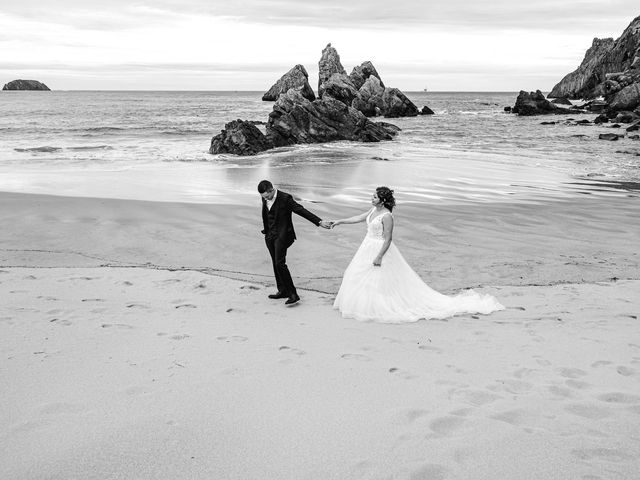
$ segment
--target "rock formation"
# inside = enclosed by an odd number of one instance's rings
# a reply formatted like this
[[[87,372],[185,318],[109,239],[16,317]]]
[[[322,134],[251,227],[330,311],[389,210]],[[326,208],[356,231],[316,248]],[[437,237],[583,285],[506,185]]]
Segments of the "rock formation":
[[[329,43],[322,52],[321,58],[319,62],[319,73],[318,92],[318,96],[322,98],[323,89],[322,86],[333,74],[337,73],[346,75],[346,72],[340,61],[340,58],[336,49],[332,47],[330,43]]]
[[[229,153],[241,155],[253,155],[273,147],[272,143],[268,139],[252,122],[242,120],[238,119],[226,124],[224,130],[219,134],[212,138],[209,153]]]
[[[368,117],[377,116],[382,114],[383,104],[383,95],[385,90],[381,82],[377,76],[369,76],[359,90],[356,97],[352,102],[352,106]]]
[[[596,38],[587,52],[583,61],[577,70],[564,77],[552,90],[548,97],[589,98],[594,98],[607,93],[604,89],[604,84],[607,79],[607,74],[623,72],[640,69],[640,17],[636,17],[617,40],[609,39],[600,40]]]
[[[285,73],[262,97],[262,101],[276,101],[280,94],[285,93],[292,88],[300,88],[302,96],[312,101],[315,100],[315,95],[308,81],[308,74],[304,66],[298,64],[292,68],[289,72]]]
[[[383,140],[391,140],[400,129],[390,124],[371,122],[360,112],[329,96],[312,102],[304,98],[296,90],[290,90],[287,94],[281,95],[269,117],[267,128],[267,135],[275,146],[281,146],[299,143],[318,143],[339,140],[347,140],[369,142],[375,142]]]
[[[539,89],[535,92],[530,92],[520,91],[515,104],[511,111],[522,116],[527,116],[544,114],[569,113],[570,109],[563,108],[556,105],[547,100]]]
[[[329,96],[343,103],[348,106],[350,106],[358,93],[357,89],[355,88],[350,79],[346,74],[334,73],[321,85],[321,93],[319,93],[320,99]]]
[[[27,90],[46,91],[50,91],[49,87],[42,83],[38,81],[34,80],[23,80],[19,79],[10,82],[4,85],[3,90]]]
[[[399,89],[393,88],[386,88],[382,97],[383,103],[382,113],[385,117],[394,118],[408,116],[414,116],[418,115],[418,109]]]
[[[370,61],[365,61],[359,66],[354,67],[350,75],[349,76],[354,87],[358,90],[362,87],[368,78],[372,76],[376,77],[379,81],[380,85],[384,90],[385,86],[380,76],[377,71],[373,65]]]

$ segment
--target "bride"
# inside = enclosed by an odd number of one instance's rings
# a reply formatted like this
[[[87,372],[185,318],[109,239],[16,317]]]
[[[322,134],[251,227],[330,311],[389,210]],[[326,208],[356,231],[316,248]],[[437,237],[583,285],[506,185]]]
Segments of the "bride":
[[[392,211],[395,205],[394,192],[386,187],[378,187],[372,197],[373,209],[356,216],[333,221],[332,228],[342,224],[352,224],[366,221],[367,232],[365,237],[346,270],[338,293],[334,303],[334,308],[339,310],[343,317],[364,321],[374,321],[384,323],[395,323],[414,322],[421,319],[440,319],[464,313],[479,313],[486,314],[505,308],[494,297],[469,290],[454,296],[443,295],[429,287],[410,267],[392,241],[394,221]]]

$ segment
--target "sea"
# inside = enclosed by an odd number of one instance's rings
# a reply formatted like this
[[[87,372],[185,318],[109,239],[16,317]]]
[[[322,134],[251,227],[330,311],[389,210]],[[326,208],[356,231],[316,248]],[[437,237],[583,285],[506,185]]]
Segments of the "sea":
[[[269,178],[274,184],[312,202],[330,201],[356,205],[368,203],[373,188],[384,184],[394,189],[399,203],[426,204],[480,204],[488,202],[533,203],[588,195],[638,196],[640,181],[640,142],[626,137],[615,142],[598,140],[599,133],[621,132],[608,126],[578,125],[565,120],[593,119],[595,115],[540,117],[522,117],[504,112],[504,107],[514,105],[517,92],[404,92],[420,108],[428,105],[436,114],[398,119],[375,119],[397,124],[402,130],[395,140],[376,143],[336,142],[279,148],[253,156],[215,155],[207,153],[212,137],[222,130],[227,122],[238,119],[266,122],[274,104],[260,100],[263,92],[97,91],[1,92],[0,97],[0,191],[71,196],[178,202],[256,205],[256,183]],[[551,125],[542,125],[542,121],[556,121]]]

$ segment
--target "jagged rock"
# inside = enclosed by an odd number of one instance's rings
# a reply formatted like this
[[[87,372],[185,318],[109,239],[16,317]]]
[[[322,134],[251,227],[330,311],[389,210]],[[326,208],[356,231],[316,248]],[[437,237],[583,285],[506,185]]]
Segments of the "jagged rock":
[[[626,129],[627,132],[632,132],[640,130],[640,121],[637,121],[628,127]]]
[[[267,125],[267,136],[275,146],[281,146],[302,143],[316,143],[343,140],[374,142],[392,139],[400,129],[392,124],[371,122],[359,111],[329,96],[312,102],[306,99],[298,92],[292,89],[285,94],[281,95],[275,104]]]
[[[512,110],[513,113],[516,113],[521,116],[528,116],[545,114],[568,113],[569,110],[555,105],[546,99],[539,89],[535,92],[530,92],[520,91],[515,104]]]
[[[421,115],[433,115],[434,113],[434,111],[427,106],[423,106],[422,110],[420,111]],[[510,107],[509,108],[510,110]]]
[[[418,109],[398,88],[385,88],[384,93],[382,98],[383,102],[382,113],[386,118],[393,118],[409,116],[418,116]]]
[[[607,123],[609,122],[609,118],[605,115],[601,115],[603,114],[599,115],[594,119],[594,124],[598,124]]]
[[[315,95],[308,81],[308,74],[303,65],[298,64],[285,74],[263,95],[262,100],[265,101],[276,101],[280,94],[285,93],[291,88],[300,88],[302,96],[312,101],[315,100]]]
[[[555,99],[551,101],[551,103],[558,104],[567,105],[572,106],[573,105],[567,98],[563,97],[558,97],[560,98],[555,98]]]
[[[368,117],[376,116],[382,114],[384,88],[379,80],[376,76],[370,76],[365,82],[359,90],[356,97],[352,102],[352,106]]]
[[[584,106],[588,111],[596,113],[604,112],[608,107],[608,103],[604,101],[600,100],[593,100],[591,101],[586,103]]]
[[[380,76],[377,71],[373,65],[370,61],[365,61],[359,66],[354,67],[350,75],[349,76],[354,87],[358,90],[362,87],[368,78],[372,76],[376,77],[384,90],[385,86]]]
[[[226,124],[224,130],[219,134],[213,137],[209,151],[210,154],[228,153],[240,155],[253,155],[273,147],[271,143],[265,135],[251,122],[238,119]]]
[[[549,97],[558,97],[565,96],[569,98],[594,98],[605,93],[603,84],[608,74],[615,72],[624,72],[633,69],[637,70],[639,62],[636,60],[640,46],[640,16],[634,19],[618,39],[594,39],[592,46],[587,52],[583,61],[577,70],[564,77],[552,90]]]
[[[620,123],[632,123],[639,119],[638,118],[638,117],[635,113],[627,111],[623,111],[618,113],[616,117],[614,119],[615,122]]]
[[[558,122],[552,121],[544,121],[539,123],[542,125],[554,125]]]
[[[610,108],[617,110],[632,110],[640,105],[640,83],[633,83],[627,86],[626,86],[616,93],[610,104]]]
[[[504,112],[510,113],[512,112],[512,108],[511,106],[507,106],[503,108]]]
[[[606,133],[604,134],[600,134],[599,137],[600,140],[615,141],[617,141],[623,135],[619,135],[614,133]]]
[[[322,93],[318,95],[322,98],[326,96],[330,96],[348,106],[350,106],[358,94],[358,92],[351,82],[350,78],[345,74],[335,73],[322,84]]]
[[[565,76],[559,83],[555,85],[549,95],[550,98],[575,98],[590,97],[583,92],[590,92],[600,83],[604,80],[604,72],[601,74],[600,67],[603,58],[610,50],[614,44],[614,39],[610,38],[602,39],[594,38],[592,45],[587,51],[583,60],[579,67],[574,71]]]
[[[340,58],[336,49],[331,46],[330,42],[322,52],[321,58],[319,62],[319,72],[318,95],[321,99],[323,95],[323,90],[322,86],[324,82],[328,80],[333,74],[337,73],[346,75],[346,72],[340,61]]]
[[[26,80],[18,79],[8,83],[3,86],[3,90],[23,90],[46,91],[50,91],[50,88],[45,85],[45,84],[35,80]]]

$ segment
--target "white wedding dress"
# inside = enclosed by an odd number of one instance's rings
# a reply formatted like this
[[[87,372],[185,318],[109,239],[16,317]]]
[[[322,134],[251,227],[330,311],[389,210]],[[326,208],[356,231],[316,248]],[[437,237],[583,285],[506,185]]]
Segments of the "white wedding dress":
[[[429,287],[408,264],[392,241],[379,267],[373,266],[373,261],[378,254],[384,241],[382,216],[392,214],[388,212],[371,219],[375,207],[367,217],[367,234],[344,273],[342,283],[334,303],[334,308],[339,310],[343,317],[364,321],[372,321],[384,323],[398,323],[413,322],[423,319],[441,319],[460,314],[478,313],[487,314],[505,308],[493,296],[468,290],[454,296],[443,295]]]

